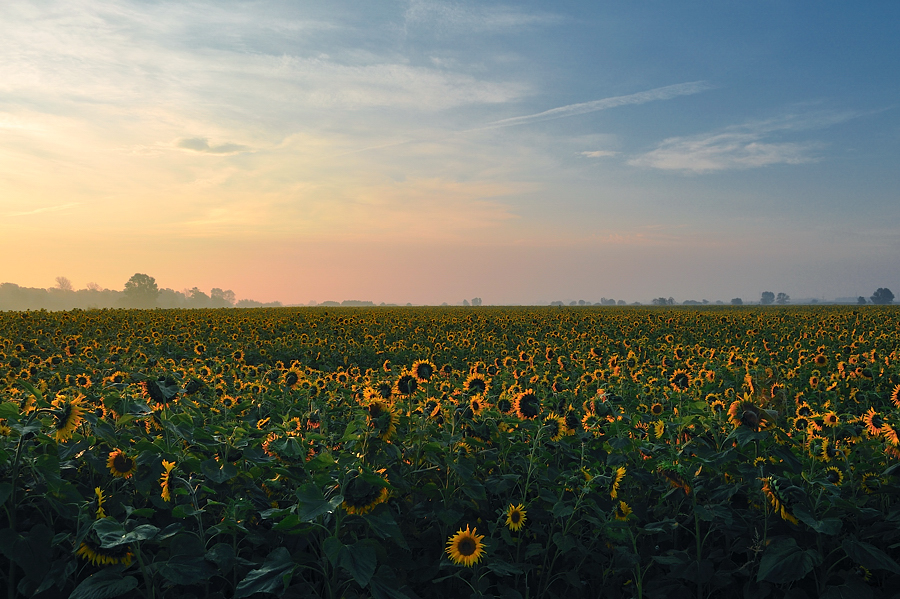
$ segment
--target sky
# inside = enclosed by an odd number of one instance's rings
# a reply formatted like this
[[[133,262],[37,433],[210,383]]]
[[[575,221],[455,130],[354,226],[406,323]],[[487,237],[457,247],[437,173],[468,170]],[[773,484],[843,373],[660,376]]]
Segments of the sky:
[[[762,291],[785,292],[795,299],[868,296],[881,286],[900,290],[900,4],[892,0],[861,3],[759,1],[451,2],[421,0],[372,2],[7,0],[0,4],[0,269],[0,281],[49,288],[63,275],[79,289],[92,282],[117,290],[137,271],[154,277],[161,288],[233,289],[238,297],[295,304],[349,299],[435,305],[479,296],[488,305],[613,298],[648,303],[653,298],[758,300]]]

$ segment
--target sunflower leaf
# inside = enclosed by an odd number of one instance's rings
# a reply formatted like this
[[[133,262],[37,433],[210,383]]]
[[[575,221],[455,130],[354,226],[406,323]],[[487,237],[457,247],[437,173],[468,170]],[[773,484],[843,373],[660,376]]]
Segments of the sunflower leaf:
[[[348,571],[360,587],[366,587],[374,574],[377,564],[377,559],[376,554],[373,548],[361,542],[357,542],[352,545],[345,546],[341,549],[340,560],[340,564],[344,569]]]
[[[236,586],[234,597],[238,599],[262,592],[282,595],[288,586],[296,565],[287,549],[283,547],[278,547],[267,556],[265,561],[259,569],[253,570]]]
[[[900,566],[889,556],[881,550],[871,544],[859,541],[852,537],[843,540],[842,546],[849,557],[866,568],[886,570],[896,574],[900,574]]]
[[[325,498],[321,490],[315,485],[311,483],[307,483],[298,488],[295,494],[299,501],[297,515],[301,522],[309,522],[321,515],[333,512],[343,501],[343,496],[339,495],[333,497],[329,500]]]
[[[822,557],[820,553],[814,550],[802,550],[794,538],[787,538],[772,543],[766,550],[761,560],[759,570],[756,578],[757,582],[766,581],[777,583],[787,583],[802,579],[815,567],[822,563]]]
[[[120,596],[138,587],[137,579],[131,576],[123,576],[122,572],[107,568],[100,571],[83,580],[71,594],[70,599],[107,599]]]

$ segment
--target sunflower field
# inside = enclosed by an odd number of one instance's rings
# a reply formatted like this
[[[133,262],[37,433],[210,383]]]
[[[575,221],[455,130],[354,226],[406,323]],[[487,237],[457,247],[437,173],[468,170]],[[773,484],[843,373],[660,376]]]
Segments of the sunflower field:
[[[317,308],[0,312],[0,593],[12,597],[322,597],[425,598],[450,597],[888,597],[900,586],[900,316],[897,307],[809,307],[601,308]]]

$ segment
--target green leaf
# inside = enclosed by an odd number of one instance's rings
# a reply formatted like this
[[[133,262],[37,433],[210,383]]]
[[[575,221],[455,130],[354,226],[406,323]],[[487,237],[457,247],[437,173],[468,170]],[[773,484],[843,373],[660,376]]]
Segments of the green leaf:
[[[340,565],[349,572],[354,579],[361,587],[365,588],[374,574],[377,564],[377,559],[374,549],[359,542],[342,548],[340,558]]]
[[[228,463],[221,463],[214,459],[210,459],[201,463],[201,472],[212,481],[219,484],[223,483],[237,476],[238,470],[235,465]]]
[[[800,505],[797,505],[792,508],[794,516],[814,530],[819,533],[832,536],[839,533],[843,523],[839,518],[826,518],[822,520],[818,520],[804,508]]]
[[[0,483],[0,505],[4,504],[12,493],[13,485],[7,482],[2,482],[4,483]]]
[[[390,511],[386,509],[376,509],[376,511],[362,516],[379,537],[392,540],[405,550],[409,548],[396,521]]]
[[[802,550],[798,545],[796,540],[792,538],[786,538],[772,543],[763,554],[756,580],[759,582],[764,580],[775,583],[786,583],[799,580],[806,576],[812,569],[822,563],[822,556],[815,550]]]
[[[295,494],[299,501],[297,515],[302,522],[309,522],[321,515],[333,512],[343,501],[343,497],[339,495],[327,500],[321,490],[315,485],[311,483],[307,483],[298,488]]]
[[[337,567],[340,561],[341,553],[344,547],[343,543],[341,543],[339,539],[333,536],[330,536],[323,541],[323,550],[327,558],[333,567]]]
[[[178,518],[185,518],[192,517],[205,511],[196,509],[193,505],[189,504],[179,504],[174,507],[172,511],[172,516]]]
[[[19,415],[19,406],[14,402],[2,402],[0,405],[0,418],[10,420],[16,420]]]
[[[664,555],[658,555],[652,556],[652,560],[657,563],[664,565],[679,566],[683,566],[691,561],[693,559],[684,551],[676,551],[670,550]]]
[[[562,518],[568,517],[574,513],[574,507],[562,501],[559,501],[552,507],[551,512],[555,517]]]
[[[70,599],[105,599],[117,597],[134,590],[138,585],[137,579],[130,576],[123,576],[122,572],[108,568],[99,571],[81,582],[70,595]]]
[[[880,569],[889,571],[896,574],[900,574],[900,566],[889,556],[881,550],[870,544],[859,541],[852,537],[843,540],[842,546],[849,557],[864,567],[871,569]]]
[[[373,599],[410,599],[410,597],[399,590],[394,586],[397,580],[396,574],[387,565],[382,565],[378,570],[376,575],[370,580],[370,589]]]
[[[175,584],[189,585],[198,583],[214,575],[216,571],[203,557],[186,555],[178,555],[170,557],[160,568],[159,571],[162,576],[171,582]]]
[[[234,598],[238,599],[262,592],[271,593],[278,595],[283,594],[290,582],[291,577],[296,566],[286,548],[280,546],[269,554],[261,568],[252,571],[236,586]]]
[[[554,542],[562,553],[566,553],[575,547],[577,543],[572,535],[564,535],[560,532],[556,532],[552,537]]]
[[[104,518],[94,522],[93,527],[101,542],[101,548],[110,548],[125,544],[151,539],[156,536],[159,530],[157,527],[150,525],[142,525],[138,526],[130,532],[126,532],[125,528],[119,522],[112,518]]]

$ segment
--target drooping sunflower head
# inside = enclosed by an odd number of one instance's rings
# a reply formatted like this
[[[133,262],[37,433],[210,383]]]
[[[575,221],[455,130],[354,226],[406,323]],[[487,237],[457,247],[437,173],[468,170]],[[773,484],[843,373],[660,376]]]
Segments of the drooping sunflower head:
[[[418,387],[418,382],[415,376],[407,372],[403,372],[397,381],[396,388],[397,393],[402,396],[409,396],[413,395]]]
[[[90,538],[86,538],[80,545],[75,554],[88,561],[95,566],[101,566],[122,564],[128,567],[131,563],[133,554],[129,545],[120,545],[110,548],[102,548],[101,545]]]
[[[361,515],[371,512],[378,505],[386,501],[389,496],[389,492],[385,485],[388,481],[382,474],[369,471],[358,470],[350,473],[342,488],[343,501],[342,506],[345,511],[351,514]]]
[[[399,421],[399,416],[394,410],[390,403],[380,400],[376,400],[369,403],[366,407],[368,425],[374,429],[379,437],[385,440],[389,439],[396,431],[396,427]]]
[[[690,387],[691,381],[690,375],[684,369],[676,369],[669,380],[671,387],[677,391],[685,391]]]
[[[743,400],[737,400],[732,403],[728,410],[729,420],[735,428],[742,426],[755,430],[766,427],[769,422],[769,414],[750,399],[748,395],[745,395]]]
[[[825,472],[825,479],[833,485],[838,486],[842,484],[844,477],[842,471],[838,468],[834,466],[829,466]]]
[[[513,532],[519,531],[523,527],[526,520],[526,511],[523,504],[516,505],[510,504],[505,513],[506,517],[505,525]]]
[[[164,501],[168,502],[171,501],[171,492],[172,488],[171,481],[171,473],[175,466],[175,462],[164,460],[163,459],[162,464],[164,471],[160,477],[161,497]]]
[[[121,478],[130,478],[137,469],[136,461],[132,458],[126,455],[124,451],[116,449],[108,454],[107,466],[113,476]]]
[[[623,501],[619,501],[616,507],[614,516],[616,520],[622,521],[626,521],[630,517],[633,512],[632,508],[628,504]]]
[[[453,563],[469,567],[481,560],[485,553],[484,535],[477,535],[477,529],[470,529],[468,524],[465,530],[461,529],[447,541],[447,545],[446,552]]]
[[[871,472],[867,472],[862,477],[860,483],[861,488],[868,494],[872,494],[878,492],[881,487],[881,481],[879,476]]]

